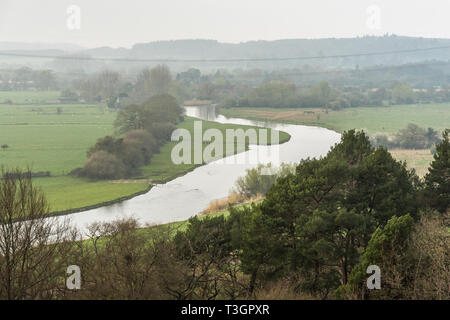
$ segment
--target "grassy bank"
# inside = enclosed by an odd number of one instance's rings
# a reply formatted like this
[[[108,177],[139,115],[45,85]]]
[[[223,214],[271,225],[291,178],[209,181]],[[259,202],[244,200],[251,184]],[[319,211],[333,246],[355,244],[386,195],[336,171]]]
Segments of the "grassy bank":
[[[143,191],[148,188],[148,184],[144,183],[113,183],[109,181],[103,181],[93,182],[86,179],[68,176],[58,176],[60,177],[38,178],[33,179],[34,184],[40,187],[44,192],[53,212],[92,206],[96,204],[106,202]]]

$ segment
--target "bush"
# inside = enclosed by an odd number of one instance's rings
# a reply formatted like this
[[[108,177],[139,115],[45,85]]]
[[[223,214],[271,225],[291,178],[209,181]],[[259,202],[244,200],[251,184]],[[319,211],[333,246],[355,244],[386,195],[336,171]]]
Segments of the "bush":
[[[265,195],[276,181],[280,177],[286,176],[295,172],[295,165],[289,165],[282,163],[280,168],[274,168],[270,163],[266,165],[259,164],[258,167],[252,169],[248,169],[246,175],[237,179],[235,187],[237,193],[249,198],[253,196],[261,195]]]
[[[160,94],[152,97],[143,104],[142,107],[149,112],[152,123],[163,122],[177,123],[183,120],[182,119],[183,109],[179,105],[175,98],[168,94]]]
[[[123,152],[120,156],[120,158],[127,169],[127,171],[131,173],[136,171],[138,167],[146,163],[145,152],[142,147],[141,143],[135,141],[131,141],[125,144],[124,142]]]
[[[92,178],[101,179],[110,179],[121,178],[125,176],[126,170],[125,166],[122,161],[112,154],[105,151],[97,151],[91,154],[91,155],[85,164],[82,171],[82,175]]]
[[[102,138],[99,138],[94,146],[93,146],[88,150],[87,155],[89,157],[93,154],[99,151],[103,151],[108,152],[108,153],[117,155],[123,153],[123,139],[117,139],[111,136],[106,136]]]
[[[427,132],[422,128],[415,124],[409,123],[406,129],[401,129],[395,137],[395,140],[399,146],[408,149],[423,149],[431,146],[428,141],[426,136]]]
[[[415,124],[410,123],[406,128],[402,129],[391,139],[387,136],[382,134],[371,138],[372,145],[377,146],[381,146],[385,147],[389,149],[393,148],[414,149],[426,149],[432,147],[435,143],[439,142],[439,139],[437,133],[434,129],[430,128],[426,130],[422,128]]]
[[[123,177],[126,174],[132,174],[136,172],[139,167],[150,162],[151,157],[154,153],[159,152],[159,144],[150,132],[143,130],[132,130],[126,133],[125,138],[116,138],[108,136],[98,139],[97,143],[86,152],[89,158],[82,170],[74,170],[71,174],[78,175],[83,175],[92,178],[102,179]],[[105,158],[109,161],[104,168],[100,168],[101,164],[97,162],[99,157]],[[117,173],[112,172],[117,169]],[[100,173],[96,172],[100,169]]]
[[[159,152],[159,145],[154,136],[150,132],[143,130],[132,130],[127,133],[124,138],[123,141],[124,144],[139,144],[144,154],[146,160],[144,161],[148,162],[153,154]]]
[[[153,135],[158,141],[161,144],[170,140],[172,133],[176,128],[176,126],[171,123],[167,122],[163,123],[153,123],[152,125],[151,132]]]

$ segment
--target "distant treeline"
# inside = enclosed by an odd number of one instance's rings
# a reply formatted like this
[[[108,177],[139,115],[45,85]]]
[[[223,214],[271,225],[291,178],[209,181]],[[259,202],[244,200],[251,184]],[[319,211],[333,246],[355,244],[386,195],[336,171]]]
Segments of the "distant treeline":
[[[406,128],[402,129],[391,138],[386,135],[381,134],[371,138],[372,144],[376,146],[383,146],[390,149],[396,148],[409,149],[426,149],[430,148],[440,141],[438,132],[432,128],[424,129],[415,124],[410,123]]]
[[[28,67],[23,67],[18,69],[14,69],[0,70],[0,90],[4,91],[13,90],[28,90],[32,89],[43,90],[53,90],[58,88],[57,78],[52,70],[44,69],[46,70],[34,70]]]
[[[393,87],[383,88],[337,87],[333,87],[327,82],[320,82],[308,87],[299,87],[291,82],[277,81],[271,81],[254,88],[242,87],[233,87],[230,93],[223,94],[219,101],[219,107],[261,107],[284,108],[329,108],[335,110],[352,107],[369,106],[376,106],[398,104],[435,103],[450,101],[450,89],[446,88],[432,89],[428,90],[422,89],[414,89],[403,83],[396,83]]]
[[[120,109],[132,103],[143,103],[154,94],[169,93],[175,97],[179,103],[190,99],[211,100],[225,107],[235,106],[260,107],[319,107],[340,108],[389,104],[430,103],[450,102],[450,89],[449,84],[450,62],[430,61],[422,64],[392,65],[378,65],[365,70],[356,65],[352,68],[332,68],[314,65],[304,65],[297,68],[277,69],[251,68],[227,68],[217,67],[207,72],[192,68],[175,73],[164,65],[132,69],[124,71],[104,68],[92,73],[56,73],[51,70],[34,70],[27,68],[0,70],[0,90],[61,90],[60,102],[69,103],[81,102],[92,103],[105,103],[110,109]],[[0,103],[14,103],[14,101],[0,101]]]

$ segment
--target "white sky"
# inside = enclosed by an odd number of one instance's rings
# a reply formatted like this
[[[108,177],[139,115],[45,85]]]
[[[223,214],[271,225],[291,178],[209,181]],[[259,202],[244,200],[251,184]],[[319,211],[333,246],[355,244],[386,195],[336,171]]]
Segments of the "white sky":
[[[267,40],[295,38],[353,37],[369,34],[393,34],[415,36],[450,38],[450,0],[444,0],[0,0],[0,41],[41,42],[68,42],[90,47],[105,46],[121,46],[128,47],[135,43],[159,40],[190,39],[214,39],[223,42],[239,42],[251,40]],[[68,15],[66,11],[69,5],[77,5],[81,10],[80,30],[70,30],[67,26]],[[366,11],[372,4],[380,7],[380,29],[369,28],[367,22],[369,15]]]

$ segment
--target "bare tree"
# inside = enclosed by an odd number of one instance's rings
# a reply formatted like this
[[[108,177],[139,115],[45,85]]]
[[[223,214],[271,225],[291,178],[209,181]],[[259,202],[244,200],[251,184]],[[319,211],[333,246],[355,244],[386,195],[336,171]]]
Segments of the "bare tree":
[[[77,243],[77,259],[76,264],[80,266],[83,277],[83,286],[79,292],[67,296],[68,298],[95,299],[159,299],[165,297],[158,288],[155,269],[158,253],[152,243],[153,238],[148,236],[144,230],[138,230],[137,220],[127,219],[106,223],[96,223],[89,226],[88,239]]]
[[[448,223],[444,222],[449,219],[450,213],[447,213],[440,217],[436,216],[423,216],[412,236],[410,244],[415,261],[412,273],[411,289],[407,291],[410,293],[410,299],[441,299],[446,300],[450,299],[450,235]]]
[[[0,182],[0,299],[47,299],[56,298],[65,287],[65,274],[73,246],[71,242],[75,236],[64,223],[57,222],[55,218],[48,218],[49,208],[43,193],[33,186],[30,172],[21,172],[17,170],[13,172],[6,172],[2,169],[2,178]]]

